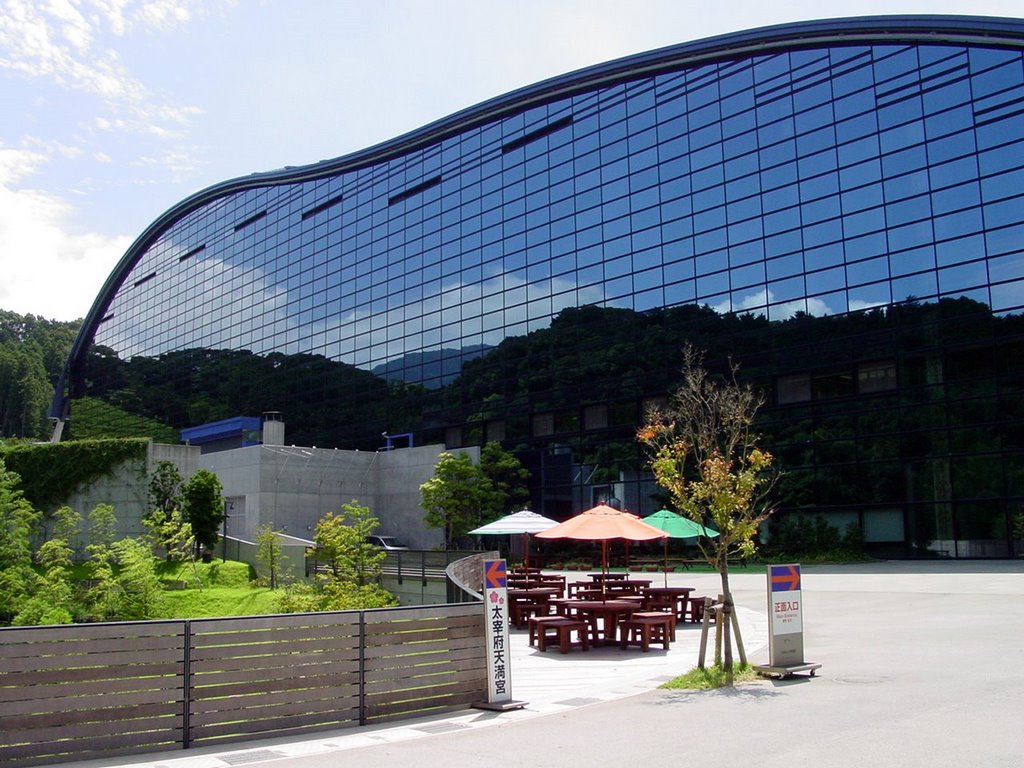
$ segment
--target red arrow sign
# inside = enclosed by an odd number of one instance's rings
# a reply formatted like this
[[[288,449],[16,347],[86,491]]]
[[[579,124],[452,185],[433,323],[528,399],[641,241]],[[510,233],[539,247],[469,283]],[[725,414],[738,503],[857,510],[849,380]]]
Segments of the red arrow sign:
[[[771,592],[784,591],[798,591],[801,589],[800,580],[800,569],[798,565],[787,565],[783,566],[771,566]]]
[[[495,561],[485,561],[485,588],[491,589],[498,588],[505,588],[507,584],[506,577],[506,564],[504,560],[499,560]]]

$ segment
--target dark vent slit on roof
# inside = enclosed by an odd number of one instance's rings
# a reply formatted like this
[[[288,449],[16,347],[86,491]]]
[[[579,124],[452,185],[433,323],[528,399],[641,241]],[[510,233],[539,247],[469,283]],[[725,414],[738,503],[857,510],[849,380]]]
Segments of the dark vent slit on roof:
[[[507,153],[547,136],[572,124],[573,120],[573,115],[568,115],[542,127],[528,133],[503,145],[502,152]]]
[[[196,255],[205,250],[206,244],[199,245],[178,258],[180,263]]]
[[[301,219],[305,220],[338,204],[343,201],[344,196],[340,194],[316,205],[302,213]]]
[[[157,273],[154,272],[134,282],[133,287],[137,287],[151,280],[156,277]]]
[[[249,217],[236,225],[235,224],[234,231],[237,232],[263,218],[267,215],[267,211],[263,211]]]
[[[388,204],[392,205],[396,203],[407,199],[440,184],[443,177],[439,175],[422,182],[392,196],[388,199]]]

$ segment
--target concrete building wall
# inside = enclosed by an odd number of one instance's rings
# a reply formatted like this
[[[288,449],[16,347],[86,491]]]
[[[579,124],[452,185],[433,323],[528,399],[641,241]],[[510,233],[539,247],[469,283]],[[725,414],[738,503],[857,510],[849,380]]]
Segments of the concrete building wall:
[[[149,507],[149,479],[155,469],[157,462],[164,460],[173,462],[186,480],[199,468],[200,449],[192,446],[157,444],[150,442],[145,459],[125,462],[113,469],[111,473],[79,489],[64,502],[85,518],[98,504],[112,504],[117,522],[115,537],[138,536],[146,532],[141,522]]]
[[[446,449],[441,444],[374,452],[261,445],[203,454],[197,446],[150,444],[146,459],[120,465],[110,475],[77,492],[66,502],[84,516],[99,503],[112,503],[118,522],[117,537],[141,535],[144,531],[141,520],[149,509],[148,483],[158,461],[172,461],[186,480],[202,467],[215,473],[222,484],[227,517],[224,529],[229,537],[255,543],[260,525],[270,525],[275,531],[304,540],[312,540],[317,522],[328,512],[339,511],[343,504],[354,502],[367,506],[380,523],[378,533],[394,536],[413,549],[434,549],[443,543],[442,531],[425,527],[419,487],[432,476],[439,456]],[[470,447],[466,452],[477,462],[480,450]]]
[[[375,481],[379,503],[380,534],[395,536],[409,547],[416,549],[434,549],[443,545],[443,532],[436,528],[428,528],[423,521],[424,513],[421,504],[420,486],[432,476],[440,454],[446,450],[445,446],[437,444],[382,452],[379,460],[375,465]],[[479,447],[462,448],[475,462],[479,462]]]
[[[317,522],[327,513],[340,510],[343,504],[354,502],[367,506],[380,521],[379,533],[395,536],[412,548],[430,549],[442,544],[441,532],[424,526],[419,486],[432,476],[438,457],[445,447],[436,445],[376,452],[349,451],[308,447],[263,445],[201,455],[199,464],[219,475],[227,502],[227,532],[229,536],[254,541],[260,525],[270,525],[274,530],[304,539],[313,539]],[[478,449],[470,449],[469,453],[478,459]]]

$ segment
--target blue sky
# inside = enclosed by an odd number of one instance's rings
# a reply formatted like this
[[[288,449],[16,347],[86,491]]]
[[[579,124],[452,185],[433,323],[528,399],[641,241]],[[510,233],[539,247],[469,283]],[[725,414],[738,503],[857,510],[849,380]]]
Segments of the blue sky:
[[[67,321],[84,316],[111,270],[136,236],[161,213],[196,190],[229,178],[343,155],[394,137],[463,108],[542,79],[629,54],[742,29],[805,19],[897,13],[942,13],[1019,17],[1021,0],[827,0],[773,3],[739,0],[726,4],[644,0],[520,0],[506,4],[485,0],[379,0],[375,3],[339,0],[0,0],[0,308]]]

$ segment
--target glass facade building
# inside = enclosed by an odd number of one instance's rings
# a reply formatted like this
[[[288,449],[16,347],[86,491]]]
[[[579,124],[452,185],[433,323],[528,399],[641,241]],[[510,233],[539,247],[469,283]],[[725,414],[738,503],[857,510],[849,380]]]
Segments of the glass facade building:
[[[1018,548],[1024,496],[1024,21],[959,17],[882,17],[802,23],[734,34],[633,56],[520,89],[353,156],[226,181],[182,201],[141,234],[103,287],[77,340],[53,407],[74,436],[185,426],[279,410],[293,443],[376,450],[393,433],[455,449],[494,440],[518,454],[533,473],[533,509],[560,518],[612,495],[643,515],[661,506],[633,437],[645,407],[675,386],[684,342],[702,347],[713,370],[731,357],[768,398],[758,426],[786,473],[778,491],[781,514],[821,514],[836,527],[857,522],[871,551],[892,556],[1008,556]]]

